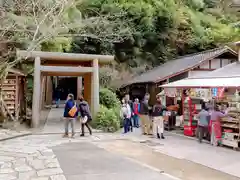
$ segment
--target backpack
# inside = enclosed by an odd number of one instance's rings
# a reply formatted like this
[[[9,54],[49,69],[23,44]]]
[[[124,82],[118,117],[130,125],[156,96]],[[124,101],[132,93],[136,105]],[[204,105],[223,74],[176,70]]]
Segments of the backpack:
[[[128,110],[126,105],[123,105],[122,110],[123,117],[126,118],[128,115]]]

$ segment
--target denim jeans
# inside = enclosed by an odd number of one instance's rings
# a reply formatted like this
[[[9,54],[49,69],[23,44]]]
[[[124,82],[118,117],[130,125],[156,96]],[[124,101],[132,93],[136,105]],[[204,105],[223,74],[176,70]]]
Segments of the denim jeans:
[[[131,123],[129,118],[124,118],[124,124],[123,122],[124,129],[124,133],[127,133],[128,132],[130,127],[130,123]]]
[[[56,107],[59,107],[60,102],[60,98],[57,98],[55,99]]]
[[[134,127],[139,127],[139,116],[138,115],[134,115],[133,117],[133,121]]]
[[[65,120],[64,124],[65,130],[65,134],[68,135],[69,131],[69,122],[71,125],[72,135],[76,134],[75,133],[75,118],[64,118],[64,122]]]

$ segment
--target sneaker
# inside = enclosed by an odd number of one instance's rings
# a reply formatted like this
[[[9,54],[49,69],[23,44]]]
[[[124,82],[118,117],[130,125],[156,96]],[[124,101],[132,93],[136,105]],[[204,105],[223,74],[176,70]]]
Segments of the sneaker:
[[[64,134],[63,137],[63,138],[67,138],[68,136],[68,134]]]
[[[84,134],[80,134],[80,137],[84,137],[85,135]]]

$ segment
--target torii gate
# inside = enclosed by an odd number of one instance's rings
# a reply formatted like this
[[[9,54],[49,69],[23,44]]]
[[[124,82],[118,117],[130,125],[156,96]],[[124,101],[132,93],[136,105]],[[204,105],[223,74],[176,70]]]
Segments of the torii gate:
[[[36,51],[29,52],[21,50],[17,51],[17,56],[23,58],[23,59],[27,57],[30,59],[34,59],[34,75],[33,92],[32,115],[32,127],[38,127],[40,119],[40,115],[42,91],[41,91],[43,84],[43,76],[84,76],[84,95],[85,99],[89,102],[91,110],[95,116],[99,109],[99,65],[111,63],[114,59],[114,56],[104,55],[79,54],[73,53],[50,52]]]

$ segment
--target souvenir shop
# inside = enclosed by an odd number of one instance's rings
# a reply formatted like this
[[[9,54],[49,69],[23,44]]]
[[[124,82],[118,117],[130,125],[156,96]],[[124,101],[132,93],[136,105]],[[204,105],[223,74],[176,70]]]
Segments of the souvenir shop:
[[[239,89],[231,87],[232,88],[226,88],[223,87],[219,88],[187,88],[189,89],[183,88],[171,88],[177,90],[171,90],[179,93],[175,93],[175,99],[182,99],[182,113],[181,120],[182,118],[181,126],[184,135],[194,137],[197,133],[197,124],[198,122],[196,116],[201,110],[203,103],[210,108],[210,109],[216,105],[218,106],[220,110],[228,114],[228,116],[221,119],[222,133],[222,139],[221,144],[227,146],[232,147],[236,149],[240,148],[240,130],[239,132],[240,126],[240,93]],[[210,135],[205,133],[205,139],[210,141]]]
[[[180,117],[182,114],[182,110],[181,106],[182,102],[181,99],[181,95],[178,93],[182,92],[180,91],[175,88],[169,88],[171,89],[166,88],[157,95],[161,97],[161,101],[163,105],[167,107],[168,111],[167,110],[165,117],[164,115],[165,123],[165,130],[170,131],[175,130],[177,127],[179,115]]]

